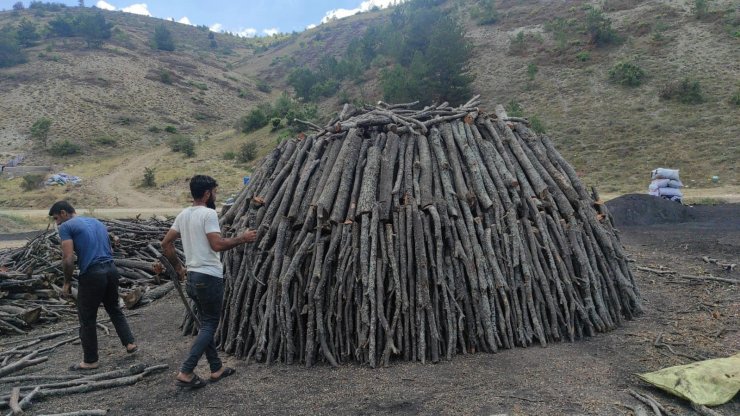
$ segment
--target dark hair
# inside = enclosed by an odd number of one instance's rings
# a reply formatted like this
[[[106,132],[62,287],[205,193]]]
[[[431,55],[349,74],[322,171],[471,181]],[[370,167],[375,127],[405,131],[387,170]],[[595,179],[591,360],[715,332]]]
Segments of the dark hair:
[[[191,194],[194,199],[199,199],[203,197],[206,191],[211,190],[219,186],[215,179],[209,176],[205,175],[196,175],[191,178],[190,182],[190,186]]]
[[[60,214],[62,210],[70,214],[75,212],[74,207],[68,202],[63,200],[57,202],[53,204],[49,211],[49,216],[52,216],[56,214]]]

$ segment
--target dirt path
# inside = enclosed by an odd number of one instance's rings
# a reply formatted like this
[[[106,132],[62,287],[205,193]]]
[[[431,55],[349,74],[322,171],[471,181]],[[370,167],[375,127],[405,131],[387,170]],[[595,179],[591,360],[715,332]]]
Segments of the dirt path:
[[[735,279],[740,278],[740,271],[725,272],[716,265],[704,263],[700,257],[707,254],[732,264],[740,262],[740,205],[701,206],[697,222],[623,228],[621,233],[643,298],[645,314],[614,331],[578,341],[506,350],[496,354],[462,354],[438,364],[394,363],[388,368],[371,369],[349,363],[336,368],[321,364],[308,369],[301,365],[247,363],[223,355],[227,364],[238,369],[233,377],[199,391],[178,391],[172,381],[192,339],[181,336],[178,328],[183,308],[174,292],[142,310],[129,320],[142,350],[134,356],[126,355],[113,332],[109,337],[100,332],[101,372],[138,363],[170,365],[168,371],[149,377],[133,386],[46,399],[34,404],[31,412],[57,412],[99,408],[111,409],[110,415],[282,415],[438,414],[443,415],[631,415],[623,405],[638,406],[627,389],[649,394],[678,415],[693,414],[686,403],[640,381],[634,374],[691,362],[680,354],[715,358],[731,355],[740,350],[740,287],[717,282],[687,281],[637,270],[637,266],[666,267],[683,274],[700,275],[708,273]],[[23,371],[27,374],[66,374],[66,366],[80,359],[80,345],[64,345],[50,354],[50,361]],[[740,414],[740,396],[715,410],[724,415]],[[658,335],[678,354],[654,345]],[[71,324],[67,322],[38,330],[46,333]],[[196,372],[206,376],[208,369],[203,360]],[[0,380],[0,393],[8,393],[11,387]]]
[[[142,207],[177,207],[176,203],[170,198],[162,194],[152,195],[141,191],[132,185],[134,179],[140,177],[145,167],[156,166],[157,162],[169,149],[161,147],[144,153],[128,156],[116,167],[110,173],[91,180],[90,185],[95,193],[104,195],[106,200],[113,206],[125,208]]]

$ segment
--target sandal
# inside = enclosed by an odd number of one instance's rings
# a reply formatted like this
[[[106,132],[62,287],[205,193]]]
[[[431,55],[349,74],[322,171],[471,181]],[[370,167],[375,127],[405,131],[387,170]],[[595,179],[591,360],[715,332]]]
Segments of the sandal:
[[[85,367],[81,366],[81,363],[76,363],[72,365],[69,368],[70,371],[89,371],[98,369],[98,367]]]
[[[213,383],[217,382],[224,378],[228,377],[236,373],[236,371],[234,368],[226,367],[223,371],[220,376],[213,378],[215,377],[210,377],[210,382]]]
[[[138,345],[137,345],[133,347],[135,348],[130,349],[126,348],[126,351],[128,354],[132,354],[138,351]]]
[[[188,382],[176,379],[175,384],[176,386],[181,387],[192,389],[197,389],[205,386],[206,384],[197,374],[193,374],[193,378]]]

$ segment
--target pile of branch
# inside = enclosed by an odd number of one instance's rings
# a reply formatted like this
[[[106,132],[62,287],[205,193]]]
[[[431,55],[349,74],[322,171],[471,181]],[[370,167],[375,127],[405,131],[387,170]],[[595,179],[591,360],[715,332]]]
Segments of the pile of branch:
[[[479,111],[477,97],[459,108],[442,105],[413,111],[413,104],[356,109],[346,106],[337,118],[313,135],[285,141],[266,157],[232,207],[220,217],[227,235],[258,228],[258,242],[229,251],[224,257],[226,288],[223,318],[217,334],[221,348],[241,358],[313,365],[319,359],[334,365],[352,360],[372,366],[387,365],[392,358],[421,362],[452,358],[455,354],[572,340],[615,328],[641,311],[639,292],[605,206],[586,190],[572,167],[561,157],[548,137],[533,133],[525,119],[508,117],[500,105],[492,115]]]
[[[23,247],[0,252],[0,334],[10,333],[23,334],[32,324],[56,321],[65,313],[74,313],[67,302],[61,299],[59,287],[63,284],[60,238],[56,230],[48,230],[33,238]],[[108,228],[113,250],[114,261],[121,276],[119,282],[122,301],[129,309],[146,304],[167,294],[173,286],[157,256],[146,248],[151,244],[157,246],[171,225],[171,221],[152,218],[148,220],[133,219],[129,220],[101,220]],[[179,255],[184,258],[182,251],[178,248]],[[73,287],[73,298],[77,292]]]

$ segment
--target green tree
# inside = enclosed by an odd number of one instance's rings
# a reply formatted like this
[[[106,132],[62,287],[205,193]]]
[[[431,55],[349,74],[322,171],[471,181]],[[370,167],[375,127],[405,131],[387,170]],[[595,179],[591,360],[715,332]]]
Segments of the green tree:
[[[152,188],[157,186],[156,183],[155,172],[156,168],[144,167],[145,170],[141,185],[144,187],[148,188]]]
[[[111,23],[107,22],[102,13],[97,13],[93,14],[85,14],[78,17],[77,24],[77,32],[84,38],[87,43],[88,47],[93,48],[99,47],[103,42],[105,40],[111,38],[111,29],[113,25]]]
[[[44,147],[46,147],[50,128],[52,124],[52,120],[42,117],[32,124],[30,131],[31,136],[34,140],[38,142]]]
[[[13,4],[13,10],[23,10],[24,8],[23,2],[19,1]]]
[[[247,116],[243,117],[240,121],[240,128],[242,132],[247,133],[261,128],[268,124],[269,120],[267,114],[263,110],[259,108],[255,108],[250,111]]]
[[[590,43],[600,47],[609,44],[616,43],[621,40],[611,25],[611,20],[605,16],[601,9],[593,7],[589,7],[586,16],[585,29],[590,38]]]
[[[19,24],[16,32],[16,36],[18,43],[24,47],[29,47],[34,46],[39,39],[40,39],[40,35],[37,31],[36,25],[25,18],[23,18]]]
[[[14,33],[7,29],[5,30],[0,30],[0,68],[14,66],[26,62],[26,57],[22,50]]]
[[[170,51],[175,51],[175,43],[172,34],[166,27],[164,24],[160,24],[155,27],[154,36],[154,43],[157,49],[161,50]]]
[[[245,163],[249,162],[255,159],[257,155],[257,144],[251,141],[243,144],[240,148],[238,156],[238,161]]]

